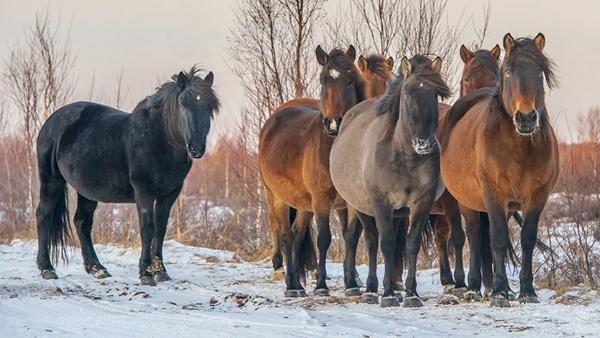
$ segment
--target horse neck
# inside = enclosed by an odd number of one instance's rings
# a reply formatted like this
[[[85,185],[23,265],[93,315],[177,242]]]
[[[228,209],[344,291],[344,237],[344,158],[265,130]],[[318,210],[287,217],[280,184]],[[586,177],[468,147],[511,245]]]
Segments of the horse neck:
[[[412,157],[417,155],[414,151],[411,142],[411,132],[410,127],[408,121],[408,117],[400,111],[399,115],[394,128],[392,139],[392,151],[395,153],[401,153],[405,156]]]
[[[165,152],[165,155],[171,155],[174,157],[179,157],[183,156],[187,159],[187,151],[184,146],[178,145],[171,141],[169,134],[167,131],[166,123],[163,110],[145,108],[142,110],[133,112],[138,114],[141,119],[147,119],[146,125],[151,127],[152,132],[146,134],[146,137],[149,138],[152,143],[160,146],[161,150]]]

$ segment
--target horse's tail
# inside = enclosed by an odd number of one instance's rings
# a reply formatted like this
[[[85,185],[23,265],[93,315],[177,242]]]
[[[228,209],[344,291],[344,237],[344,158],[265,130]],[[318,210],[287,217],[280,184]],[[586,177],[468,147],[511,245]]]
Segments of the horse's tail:
[[[490,233],[489,231],[490,223],[488,213],[480,212],[481,230],[481,235],[482,239],[481,246],[482,254],[485,254],[486,252],[491,253]],[[512,264],[516,267],[520,262],[513,245],[511,237],[509,232],[508,240],[508,244],[506,250],[506,255],[510,260]]]
[[[538,237],[536,237],[536,247],[544,254],[548,254],[551,256],[556,256],[556,252],[548,246]],[[524,222],[524,221],[522,217],[519,212],[515,211],[512,215],[513,218],[518,224],[522,229]]]
[[[308,271],[316,270],[317,266],[317,260],[316,253],[313,242],[312,237],[312,228],[309,223],[307,227],[299,249],[298,264],[298,271],[300,278],[303,283],[306,283],[306,276]],[[290,207],[289,217],[291,226],[293,225],[297,215],[297,210]]]
[[[438,215],[429,215],[429,216],[423,228],[421,235],[421,248],[425,254],[427,250],[431,248],[434,244],[433,238],[434,236],[434,227],[437,220]]]
[[[63,261],[68,262],[68,258],[66,250],[66,246],[71,239],[68,204],[68,190],[65,182],[64,187],[57,198],[52,215],[52,221],[47,229],[48,238],[50,253],[53,263],[57,263],[60,257]]]

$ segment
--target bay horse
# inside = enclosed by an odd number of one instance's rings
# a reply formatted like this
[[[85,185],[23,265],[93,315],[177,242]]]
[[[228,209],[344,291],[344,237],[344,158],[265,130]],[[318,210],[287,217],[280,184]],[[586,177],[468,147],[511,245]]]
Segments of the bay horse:
[[[194,159],[201,158],[205,152],[211,120],[219,107],[219,101],[212,87],[214,76],[210,71],[203,79],[198,75],[199,69],[192,67],[189,72],[180,72],[137,105],[131,114],[93,102],[76,102],[61,107],[51,115],[41,128],[37,141],[37,151],[40,185],[40,200],[36,211],[38,239],[37,265],[44,279],[58,279],[49,256],[56,261],[60,253],[66,259],[64,245],[70,240],[67,183],[77,191],[77,208],[73,219],[80,242],[85,271],[96,278],[110,277],[108,270],[100,263],[93,246],[91,235],[94,213],[98,202],[115,203],[135,203],[138,211],[142,244],[139,266],[140,284],[151,285],[171,279],[164,266],[162,248],[171,207],[178,196]]]
[[[270,229],[275,242],[280,240],[286,263],[285,279],[286,283],[285,297],[306,296],[300,280],[306,271],[314,268],[315,256],[309,226],[314,214],[318,228],[317,243],[319,254],[315,295],[328,295],[328,289],[326,283],[326,256],[331,240],[329,220],[331,210],[344,209],[345,205],[334,188],[329,175],[329,153],[345,112],[359,102],[364,101],[364,81],[360,72],[354,64],[356,57],[356,49],[351,45],[346,52],[336,48],[327,54],[319,45],[316,50],[316,59],[322,67],[319,78],[321,85],[320,100],[308,99],[295,99],[283,104],[265,123],[261,130],[259,140],[259,164],[260,174],[266,190]],[[353,272],[350,287],[358,287]],[[295,210],[295,217],[291,217],[290,210]]]
[[[456,292],[461,296],[466,290],[465,277],[462,254],[465,241],[465,233],[462,227],[461,216],[457,202],[446,190],[434,207],[437,211],[435,217],[430,217],[430,221],[434,224],[434,230],[436,249],[438,256],[440,272],[440,279],[445,293],[452,293]],[[460,56],[464,64],[460,86],[460,97],[464,96],[479,88],[492,87],[497,85],[499,70],[500,47],[497,45],[489,50],[482,49],[472,52],[464,45],[460,46]],[[481,249],[476,251],[472,247],[471,254],[470,274],[480,270],[482,255]],[[449,239],[453,245],[455,267],[453,276],[450,267],[448,248]],[[444,118],[450,107],[440,102],[440,119]],[[491,276],[491,259],[486,260],[484,276]],[[466,228],[467,232],[474,241],[479,229]],[[492,287],[490,278],[484,279],[490,283],[485,286]]]
[[[416,55],[410,60],[403,57],[398,77],[388,86],[386,94],[381,98],[367,100],[353,107],[346,115],[332,148],[330,160],[331,177],[336,189],[345,201],[356,210],[359,218],[365,229],[365,237],[368,246],[377,241],[376,236],[372,236],[376,228],[385,263],[384,291],[381,306],[399,306],[399,300],[395,297],[396,286],[395,260],[398,234],[410,215],[410,226],[407,238],[408,273],[404,306],[422,306],[416,290],[416,261],[421,239],[421,232],[433,204],[445,189],[439,171],[439,148],[435,134],[438,123],[438,97],[447,98],[451,92],[440,75],[441,59],[437,57],[433,62],[424,56]],[[362,299],[368,302],[377,296],[376,256],[369,249],[369,272],[366,291]]]
[[[503,39],[505,54],[497,87],[477,90],[458,100],[449,112],[441,125],[442,143],[442,175],[448,190],[458,201],[467,224],[479,226],[480,220],[479,212],[488,212],[490,222],[490,238],[494,267],[493,287],[491,306],[510,306],[505,261],[509,241],[507,215],[520,209],[524,215],[524,223],[521,232],[522,264],[520,275],[520,286],[519,301],[523,303],[535,303],[539,302],[532,283],[532,254],[536,241],[539,218],[549,195],[557,182],[559,173],[558,144],[549,119],[545,103],[544,77],[549,88],[553,88],[555,84],[553,69],[555,64],[544,54],[545,38],[540,32],[535,38],[522,38],[515,40],[509,32]]]

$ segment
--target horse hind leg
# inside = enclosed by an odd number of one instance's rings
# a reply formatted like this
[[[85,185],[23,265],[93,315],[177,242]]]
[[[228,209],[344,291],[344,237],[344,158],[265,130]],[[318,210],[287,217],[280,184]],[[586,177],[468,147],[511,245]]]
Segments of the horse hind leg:
[[[272,253],[271,260],[273,268],[272,279],[276,281],[285,279],[285,272],[283,264],[283,257],[281,247],[281,237],[279,229],[277,225],[273,225],[273,222],[269,222],[270,229],[271,233],[272,243]],[[296,209],[290,207],[289,214],[289,220],[290,224],[293,224],[295,220],[297,211]]]
[[[455,284],[451,271],[450,266],[448,248],[448,243],[450,235],[450,226],[447,221],[446,218],[441,215],[432,218],[430,215],[430,221],[434,226],[434,232],[435,240],[439,263],[440,273],[440,280],[446,294],[454,290]]]
[[[359,239],[363,229],[362,225],[358,219],[354,210],[340,209],[338,213],[342,226],[345,250],[344,261],[344,270],[345,296],[361,296],[360,288],[356,266],[356,252]]]
[[[67,189],[65,180],[60,176],[52,175],[50,170],[42,165],[46,163],[41,163],[40,168],[40,198],[36,213],[38,241],[37,265],[43,279],[57,279],[58,277],[51,262],[51,256],[56,263],[60,254],[66,261],[66,253],[64,245],[70,237],[69,235]]]
[[[85,271],[96,278],[101,279],[111,277],[111,275],[105,267],[100,263],[94,248],[91,235],[94,213],[97,206],[97,202],[86,198],[80,194],[78,194],[77,207],[74,218],[74,222],[78,236],[80,242]]]

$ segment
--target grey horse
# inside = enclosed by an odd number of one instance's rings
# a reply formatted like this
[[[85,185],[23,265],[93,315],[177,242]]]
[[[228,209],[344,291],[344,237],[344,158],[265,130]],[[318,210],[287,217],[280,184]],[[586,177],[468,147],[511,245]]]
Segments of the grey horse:
[[[394,258],[398,239],[406,237],[408,269],[404,307],[415,307],[423,305],[416,291],[416,262],[420,244],[422,230],[434,201],[443,193],[444,187],[440,174],[440,149],[435,134],[438,123],[438,97],[447,98],[451,92],[440,74],[441,61],[439,57],[432,61],[425,56],[417,55],[410,59],[403,57],[398,77],[388,87],[386,94],[382,98],[363,101],[347,112],[342,122],[339,134],[334,142],[330,157],[330,172],[335,187],[343,199],[358,211],[358,216],[364,226],[369,255],[369,272],[363,301],[376,304],[378,283],[376,272],[377,236],[383,253],[385,265],[384,290],[381,307],[399,306],[400,301],[395,294],[396,287]],[[410,227],[407,235],[404,225],[410,216]]]

